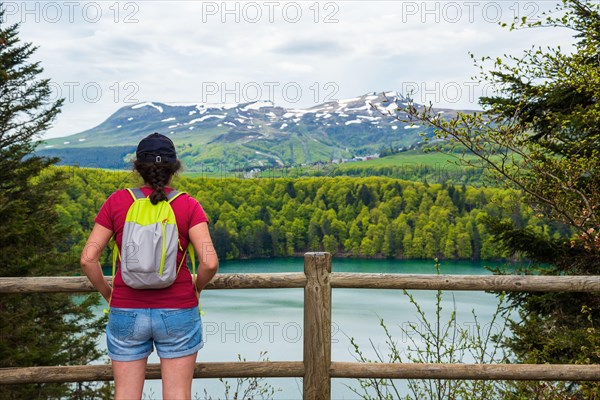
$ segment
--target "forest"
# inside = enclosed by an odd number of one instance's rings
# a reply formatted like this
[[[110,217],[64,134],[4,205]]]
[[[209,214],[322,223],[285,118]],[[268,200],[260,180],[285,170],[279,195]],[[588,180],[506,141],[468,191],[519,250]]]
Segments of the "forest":
[[[310,177],[295,179],[237,179],[233,178],[215,179],[178,176],[172,186],[197,198],[209,217],[211,234],[220,258],[226,259],[299,255],[308,251],[328,251],[337,256],[366,257],[464,259],[482,260],[516,258],[519,254],[508,254],[500,248],[486,227],[485,220],[488,216],[504,219],[519,227],[529,227],[539,234],[554,238],[569,235],[569,229],[559,224],[548,225],[520,201],[516,192],[506,189],[421,183],[381,177],[352,178],[344,177]],[[78,252],[92,227],[95,215],[106,198],[117,189],[140,186],[139,178],[133,173],[71,167],[56,167],[63,172],[68,172],[69,178],[58,209],[62,222],[77,232],[71,247]]]

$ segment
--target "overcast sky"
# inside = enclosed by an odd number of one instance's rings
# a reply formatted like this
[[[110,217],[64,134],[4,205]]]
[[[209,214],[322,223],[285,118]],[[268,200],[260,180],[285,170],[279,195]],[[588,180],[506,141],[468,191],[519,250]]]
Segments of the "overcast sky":
[[[415,100],[450,108],[475,109],[483,87],[471,79],[477,72],[469,56],[469,51],[478,56],[501,56],[505,53],[517,54],[533,45],[568,46],[572,41],[569,32],[555,29],[541,29],[512,31],[498,26],[499,21],[510,22],[514,16],[538,17],[541,13],[555,7],[556,1],[298,1],[294,2],[274,1],[109,1],[73,1],[4,1],[5,23],[21,22],[21,39],[40,46],[34,58],[42,62],[45,77],[52,78],[55,95],[65,97],[65,106],[47,137],[65,136],[90,128],[100,123],[121,107],[145,101],[172,103],[226,103],[271,100],[277,105],[304,109],[329,100],[350,98],[370,92],[395,91],[403,93],[413,91]]]

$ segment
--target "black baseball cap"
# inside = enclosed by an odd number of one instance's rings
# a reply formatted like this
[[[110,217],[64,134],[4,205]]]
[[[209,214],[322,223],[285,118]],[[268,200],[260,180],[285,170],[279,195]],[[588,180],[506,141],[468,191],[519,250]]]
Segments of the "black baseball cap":
[[[175,147],[171,139],[166,136],[155,132],[141,140],[136,151],[136,156],[138,161],[147,162],[170,163],[176,163],[177,157]]]

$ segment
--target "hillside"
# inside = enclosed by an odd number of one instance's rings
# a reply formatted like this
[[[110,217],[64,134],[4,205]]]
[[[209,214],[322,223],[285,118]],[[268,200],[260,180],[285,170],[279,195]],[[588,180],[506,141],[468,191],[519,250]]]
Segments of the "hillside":
[[[200,201],[210,220],[211,237],[221,259],[291,256],[311,251],[329,251],[337,256],[442,259],[500,259],[514,257],[502,250],[483,221],[487,215],[511,220],[518,225],[545,232],[552,237],[568,237],[572,232],[559,224],[546,225],[539,215],[519,201],[519,193],[505,189],[446,184],[428,184],[378,177],[348,179],[344,177],[324,178],[319,177],[262,179],[202,179],[178,176],[172,186],[185,191]],[[78,255],[92,227],[97,211],[108,196],[117,189],[139,185],[139,178],[130,173],[80,168],[69,168],[70,180],[63,193],[63,200],[58,210],[64,223],[70,225],[77,234],[74,242],[69,244]],[[105,265],[110,265],[109,254],[105,253]]]
[[[238,104],[170,104],[147,102],[121,108],[99,125],[83,132],[65,137],[48,140],[38,146],[38,154],[61,157],[63,164],[111,168],[126,168],[139,140],[151,132],[159,132],[171,136],[188,171],[203,171],[217,168],[232,171],[257,167],[306,165],[318,162],[329,162],[377,153],[382,148],[411,146],[418,142],[422,134],[431,135],[431,130],[413,124],[400,122],[385,112],[395,113],[401,101],[394,93],[381,94],[371,93],[355,98],[328,102],[306,109],[286,109],[266,101]],[[445,116],[453,116],[456,110],[441,110]]]
[[[426,181],[430,183],[446,183],[480,185],[484,179],[484,169],[466,165],[459,163],[459,156],[478,165],[478,161],[475,156],[461,156],[457,153],[432,151],[424,151],[420,148],[412,150],[404,151],[384,157],[358,162],[351,162],[340,164],[332,164],[325,167],[320,175],[335,176],[357,176],[361,177],[374,176],[381,176],[414,181]]]

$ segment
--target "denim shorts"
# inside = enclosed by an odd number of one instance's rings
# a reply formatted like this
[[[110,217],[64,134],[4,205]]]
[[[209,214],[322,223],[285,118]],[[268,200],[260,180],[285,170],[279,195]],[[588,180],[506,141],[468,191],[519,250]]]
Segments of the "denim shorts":
[[[108,353],[111,359],[117,361],[132,361],[146,358],[151,354],[155,345],[159,358],[176,358],[191,355],[203,347],[201,318],[197,307],[180,309],[167,309],[163,308],[153,309],[111,308],[106,331]]]

